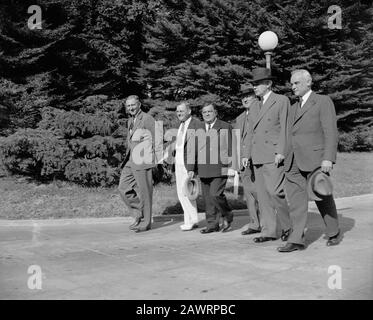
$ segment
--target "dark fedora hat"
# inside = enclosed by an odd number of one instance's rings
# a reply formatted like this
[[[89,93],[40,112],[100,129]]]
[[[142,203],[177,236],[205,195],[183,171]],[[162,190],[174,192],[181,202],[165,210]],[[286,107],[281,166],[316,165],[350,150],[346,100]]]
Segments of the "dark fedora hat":
[[[239,94],[241,97],[249,95],[255,95],[254,89],[252,84],[250,83],[244,83],[246,84],[241,84],[240,89],[240,94]]]
[[[256,82],[264,80],[270,80],[274,79],[274,78],[271,73],[271,70],[267,68],[256,68],[252,70],[252,78],[250,82]]]
[[[188,177],[185,181],[183,187],[183,192],[189,199],[190,200],[196,200],[198,197],[200,189],[197,179]]]
[[[321,171],[321,167],[317,167],[314,171],[310,173],[307,179],[307,191],[309,199],[310,200],[319,201],[323,200],[318,196],[327,196],[332,194],[333,190],[333,186],[330,177],[325,173]]]

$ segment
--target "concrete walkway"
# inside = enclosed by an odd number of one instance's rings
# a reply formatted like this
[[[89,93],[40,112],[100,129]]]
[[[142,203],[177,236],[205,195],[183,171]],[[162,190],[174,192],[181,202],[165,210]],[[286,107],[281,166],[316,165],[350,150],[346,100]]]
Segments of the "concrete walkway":
[[[132,220],[128,218],[114,218],[101,223],[91,220],[87,223],[43,221],[10,222],[0,221],[0,299],[198,299],[235,299],[239,300],[254,299],[373,299],[373,195],[368,195],[337,200],[343,239],[338,247],[325,247],[323,221],[314,206],[310,206],[308,229],[306,235],[308,246],[306,250],[289,253],[278,253],[275,248],[283,244],[281,240],[257,245],[252,240],[253,236],[242,236],[240,232],[246,228],[247,217],[236,214],[232,232],[201,235],[198,229],[188,232],[180,232],[181,221],[156,221],[151,231],[136,234],[127,229]],[[41,289],[29,289],[38,285],[35,266],[39,266],[41,270]]]

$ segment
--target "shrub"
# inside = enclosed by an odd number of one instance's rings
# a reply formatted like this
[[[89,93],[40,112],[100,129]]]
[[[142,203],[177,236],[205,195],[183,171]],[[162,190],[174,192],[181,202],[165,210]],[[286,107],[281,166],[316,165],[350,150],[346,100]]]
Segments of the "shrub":
[[[69,163],[73,156],[73,154],[63,139],[46,130],[38,129],[21,129],[14,134],[4,138],[1,148],[2,161],[7,170],[13,173],[30,175],[37,178],[50,179],[63,176],[65,166]]]
[[[71,181],[82,185],[89,186],[110,186],[119,181],[119,168],[116,169],[109,166],[106,160],[98,158],[93,159],[74,159],[66,166],[65,171],[65,175],[67,179]]]
[[[118,182],[121,170],[120,166],[126,153],[126,119],[122,116],[123,100],[108,100],[107,96],[91,96],[78,103],[79,111],[68,111],[51,107],[44,107],[41,111],[42,120],[38,123],[38,129],[21,129],[13,135],[6,138],[2,150],[4,166],[12,173],[30,175],[38,179],[51,179],[55,178],[64,179],[86,186],[110,186]],[[162,164],[153,170],[153,176],[155,185],[160,182],[171,183],[173,177],[172,172],[172,165]],[[170,111],[166,114],[162,114],[162,108],[151,110],[158,120],[165,120],[167,126],[172,126],[172,122],[177,122],[174,111]]]
[[[368,152],[373,151],[373,129],[368,128],[366,129],[359,129],[355,131],[349,132],[344,132],[340,134],[338,144],[338,151],[343,152],[350,152],[354,151],[363,152],[363,151]]]
[[[115,167],[120,165],[123,160],[126,151],[125,140],[121,138],[114,138],[109,136],[105,137],[99,136],[95,136],[90,138],[84,139],[72,139],[68,142],[69,148],[73,151],[76,158],[85,158],[92,159],[98,157],[102,158],[107,160],[110,165]]]
[[[100,135],[104,136],[109,135],[116,129],[116,126],[105,113],[87,114],[82,113],[74,111],[70,111],[56,115],[56,123],[58,128],[66,138],[82,137],[84,138],[91,137],[95,135]]]
[[[353,151],[354,147],[356,143],[356,135],[352,132],[348,133],[342,133],[339,135],[338,146],[338,151],[343,152],[349,152]]]

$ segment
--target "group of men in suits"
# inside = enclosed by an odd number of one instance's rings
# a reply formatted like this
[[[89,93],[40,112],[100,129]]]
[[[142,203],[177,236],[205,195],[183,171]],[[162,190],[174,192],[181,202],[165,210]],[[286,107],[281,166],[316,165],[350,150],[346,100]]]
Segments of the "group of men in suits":
[[[250,83],[241,86],[242,103],[245,110],[237,119],[234,127],[239,133],[239,161],[234,161],[232,126],[228,123],[217,118],[217,112],[215,104],[207,104],[202,107],[203,122],[192,116],[189,104],[185,102],[177,106],[176,113],[180,123],[177,133],[175,147],[175,171],[178,197],[184,212],[184,223],[180,228],[185,231],[198,227],[197,202],[189,198],[183,190],[185,181],[199,175],[202,188],[202,195],[205,201],[207,226],[200,231],[203,234],[219,231],[228,232],[234,218],[224,193],[228,176],[228,168],[232,167],[240,173],[250,217],[248,229],[242,232],[243,235],[261,233],[254,238],[254,242],[259,243],[276,240],[281,232],[280,238],[288,243],[278,248],[278,252],[290,252],[305,248],[304,230],[307,220],[308,196],[306,188],[307,178],[314,169],[320,167],[323,172],[329,174],[336,160],[337,137],[336,116],[333,103],[328,96],[319,95],[311,90],[312,78],[307,70],[297,70],[292,73],[291,84],[295,95],[300,97],[300,101],[291,106],[288,97],[272,92],[273,80],[270,70],[265,68],[253,69],[253,78]],[[141,111],[139,97],[131,96],[126,99],[126,107],[131,117],[128,123],[128,151],[119,184],[119,191],[124,201],[135,213],[135,222],[129,227],[137,232],[149,230],[151,226],[152,181],[151,169],[157,162],[156,153],[163,146],[154,140],[155,122],[151,116]],[[326,225],[327,245],[335,245],[339,243],[339,233],[338,218],[333,196],[319,195],[321,200],[316,202]],[[149,138],[148,161],[134,161],[133,156],[139,157],[135,145]],[[151,133],[150,137],[140,135],[136,138],[134,131],[142,129]]]
[[[252,222],[257,216],[259,222],[248,228],[244,234],[261,232],[261,235],[252,239],[257,243],[276,240],[278,236],[277,230],[281,229],[280,239],[287,242],[285,245],[277,248],[279,252],[289,252],[304,249],[305,245],[304,231],[307,223],[308,196],[307,189],[307,179],[314,170],[320,167],[323,172],[329,174],[336,160],[337,140],[337,132],[335,108],[331,99],[327,96],[317,94],[311,90],[312,78],[309,72],[305,70],[294,70],[290,80],[295,95],[299,97],[299,101],[291,106],[287,97],[272,92],[273,78],[269,69],[263,68],[253,69],[253,78],[250,84],[241,86],[243,106],[253,101],[243,114],[246,118],[243,125],[241,115],[237,120],[237,124],[242,126],[243,131],[241,160],[242,170],[242,181],[247,190],[253,190],[248,198],[249,191],[245,191],[248,207],[252,205],[256,193],[259,206],[259,215],[252,208],[250,215]],[[338,217],[334,200],[332,195],[320,195],[320,201],[315,201],[326,226],[327,246],[338,245],[340,232],[338,224]],[[254,179],[244,179],[248,175]]]

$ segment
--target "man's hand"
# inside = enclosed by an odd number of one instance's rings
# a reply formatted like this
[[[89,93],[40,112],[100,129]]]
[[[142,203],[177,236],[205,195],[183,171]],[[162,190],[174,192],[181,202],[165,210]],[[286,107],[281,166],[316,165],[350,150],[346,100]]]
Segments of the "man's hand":
[[[242,158],[242,164],[245,169],[247,167],[249,163],[249,159],[247,158]]]
[[[283,161],[285,157],[284,156],[280,154],[276,154],[275,158],[275,162],[274,160],[276,166],[280,166],[278,165]]]
[[[323,160],[321,164],[321,171],[325,173],[327,173],[331,172],[331,171],[333,167],[333,163],[331,161],[327,160]]]
[[[194,172],[193,171],[189,171],[188,173],[188,177],[191,179],[193,179],[194,175]]]

